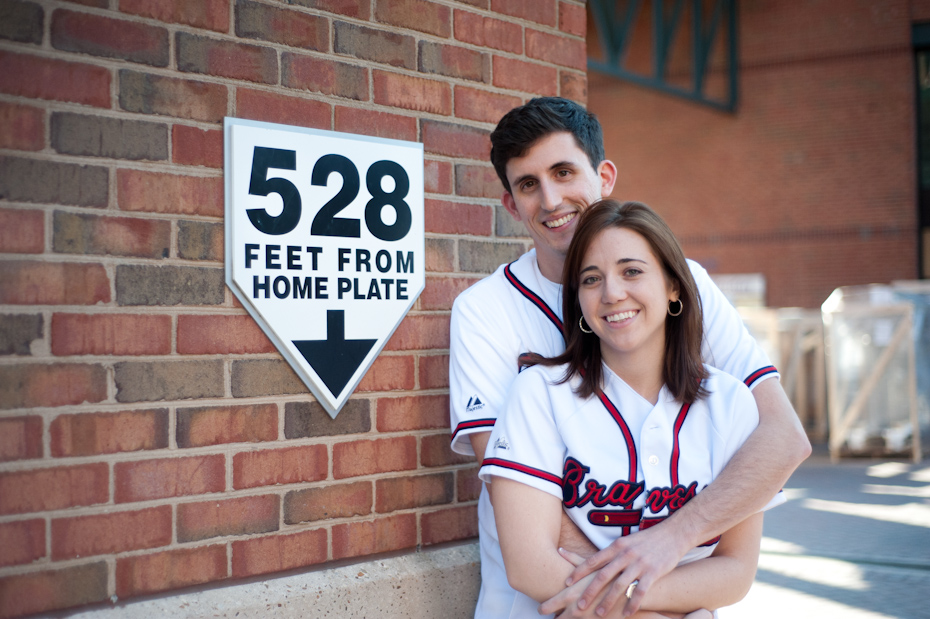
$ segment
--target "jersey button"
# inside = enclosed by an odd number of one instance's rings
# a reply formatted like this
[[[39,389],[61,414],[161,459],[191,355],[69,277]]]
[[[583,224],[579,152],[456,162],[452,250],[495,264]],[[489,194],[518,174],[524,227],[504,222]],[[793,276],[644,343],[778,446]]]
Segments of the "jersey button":
[[[659,464],[659,458],[655,455],[653,455],[649,457],[649,464],[654,466]]]

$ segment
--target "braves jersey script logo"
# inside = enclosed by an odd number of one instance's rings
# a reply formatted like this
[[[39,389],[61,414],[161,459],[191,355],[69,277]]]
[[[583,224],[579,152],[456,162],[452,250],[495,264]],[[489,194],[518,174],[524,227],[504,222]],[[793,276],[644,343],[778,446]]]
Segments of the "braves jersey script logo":
[[[468,399],[466,406],[466,411],[470,413],[484,408],[485,404],[481,400],[477,394]]]
[[[617,480],[608,487],[594,478],[584,479],[591,469],[570,456],[564,463],[562,484],[563,492],[563,504],[566,508],[583,507],[588,504],[598,508],[609,507],[619,508],[612,510],[591,510],[587,516],[590,523],[600,526],[624,526],[624,536],[632,525],[645,529],[668,517],[644,517],[645,511],[657,514],[668,508],[668,516],[683,506],[697,494],[697,482],[692,482],[687,486],[680,484],[670,487],[658,487],[650,489],[645,498],[645,509],[632,509],[633,502],[645,492],[644,482],[631,482],[627,480]]]

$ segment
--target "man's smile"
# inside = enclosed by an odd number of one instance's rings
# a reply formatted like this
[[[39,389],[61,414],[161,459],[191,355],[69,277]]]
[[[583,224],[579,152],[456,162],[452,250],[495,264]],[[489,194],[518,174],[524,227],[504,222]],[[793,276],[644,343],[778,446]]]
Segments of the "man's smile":
[[[577,216],[577,213],[573,212],[567,214],[560,218],[555,220],[549,221],[544,222],[544,225],[550,229],[559,227],[566,224],[572,220]]]

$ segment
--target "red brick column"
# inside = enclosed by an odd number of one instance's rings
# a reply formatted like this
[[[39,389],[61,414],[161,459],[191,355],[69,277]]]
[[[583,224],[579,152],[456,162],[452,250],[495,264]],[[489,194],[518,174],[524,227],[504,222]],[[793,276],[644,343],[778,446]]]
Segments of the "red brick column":
[[[475,537],[478,482],[470,459],[453,455],[448,446],[448,321],[452,300],[460,291],[529,245],[498,203],[501,188],[488,162],[488,134],[504,111],[540,93],[586,100],[583,0],[254,0],[0,0],[0,618],[39,612],[392,551]],[[223,284],[223,117],[230,116],[424,142],[426,154],[427,285],[425,291],[337,419],[330,419]]]

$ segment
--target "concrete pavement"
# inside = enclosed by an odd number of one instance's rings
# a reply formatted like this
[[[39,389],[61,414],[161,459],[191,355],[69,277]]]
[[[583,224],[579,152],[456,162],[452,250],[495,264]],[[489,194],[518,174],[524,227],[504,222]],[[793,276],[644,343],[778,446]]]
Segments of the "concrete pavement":
[[[788,502],[766,513],[759,568],[753,589],[741,603],[720,612],[722,619],[826,618],[861,619],[899,618],[904,619],[930,619],[930,459],[918,464],[903,460],[846,459],[833,465],[823,449],[815,449],[815,454],[799,468],[786,485]]]

